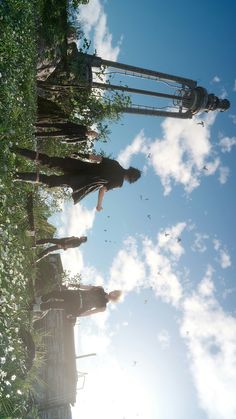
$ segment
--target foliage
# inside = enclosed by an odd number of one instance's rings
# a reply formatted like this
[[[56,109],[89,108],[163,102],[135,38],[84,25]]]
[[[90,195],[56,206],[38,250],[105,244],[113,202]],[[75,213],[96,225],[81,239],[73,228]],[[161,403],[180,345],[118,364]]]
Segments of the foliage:
[[[89,0],[71,0],[71,3],[72,7],[76,9],[79,5],[84,4],[84,5],[89,3]]]
[[[62,276],[62,284],[66,286],[67,287],[71,287],[75,286],[75,287],[79,285],[81,281],[81,275],[78,273],[72,276],[70,271],[63,271]]]
[[[100,140],[106,141],[110,132],[107,125],[104,121],[108,120],[113,121],[118,121],[124,108],[130,106],[130,98],[123,93],[119,93],[112,91],[105,93],[98,89],[81,88],[77,86],[69,85],[65,86],[61,85],[55,85],[51,86],[46,82],[39,85],[44,94],[51,103],[55,103],[70,120],[89,126],[96,125],[96,129]]]
[[[34,11],[35,1],[8,0],[0,3],[0,14],[1,18],[0,31],[0,36],[1,40],[0,47],[0,82],[0,126],[1,128],[0,135],[7,135],[9,140],[14,139],[16,142],[20,136],[22,142],[31,140],[33,129],[32,122],[34,118],[36,108],[35,79],[36,54],[35,35],[35,16]]]
[[[66,45],[67,27],[67,0],[38,0],[38,4],[37,11],[38,9],[37,19],[38,41],[39,50],[46,47],[48,51],[51,49],[57,50],[58,48],[62,52]]]
[[[25,233],[27,227],[27,223],[25,211],[25,194],[16,189],[12,195],[12,185],[10,173],[1,173],[0,190],[1,188],[0,227],[1,240],[0,243],[0,252],[1,256],[0,265],[0,352],[1,374],[0,396],[2,403],[0,409],[0,415],[1,419],[5,415],[17,415],[25,413],[27,408],[27,393],[24,388],[25,377],[27,373],[27,368],[26,364],[27,356],[24,346],[19,334],[20,329],[23,324],[26,329],[31,329],[30,317],[28,311],[28,305],[31,299],[31,288],[29,284],[33,279],[33,271],[32,267],[33,257],[30,240]],[[0,156],[0,163],[4,158],[5,164],[11,167],[14,158],[9,152],[3,141]]]
[[[23,146],[32,147],[34,143],[33,136],[36,111],[36,51],[35,12],[38,1],[30,0],[2,0],[0,4],[0,34],[1,38],[0,51],[0,164],[0,278],[0,418],[27,418],[29,392],[29,388],[27,384],[29,377],[27,362],[28,355],[20,334],[21,326],[31,332],[32,324],[29,306],[33,297],[33,284],[35,275],[34,262],[34,251],[32,247],[32,239],[26,235],[29,225],[25,206],[27,196],[32,187],[13,184],[13,174],[20,160],[10,151],[10,147],[17,143]],[[20,162],[22,168],[27,170],[30,165],[26,162]],[[47,209],[44,204],[41,208],[41,215],[45,212],[48,216]]]
[[[29,250],[31,245],[25,234],[27,223],[25,208],[25,193],[16,189],[12,194],[12,175],[15,159],[9,150],[9,146],[21,140],[22,145],[26,143],[31,144],[36,104],[35,71],[36,58],[34,1],[9,0],[0,2],[0,14],[1,18],[0,33],[1,40],[0,47],[0,76],[1,80],[0,91],[0,233],[0,252],[1,256],[0,265],[0,398],[0,417],[26,417],[28,393],[24,388],[25,378],[27,371],[27,354],[19,334],[20,328],[23,324],[26,329],[30,329],[30,318],[26,307],[31,297],[29,283],[33,278],[33,272],[30,278],[29,274],[33,255]]]

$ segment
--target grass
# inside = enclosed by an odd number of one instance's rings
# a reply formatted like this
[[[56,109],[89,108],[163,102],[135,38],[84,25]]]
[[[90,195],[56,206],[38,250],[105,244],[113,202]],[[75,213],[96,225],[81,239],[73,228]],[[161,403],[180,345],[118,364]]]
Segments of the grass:
[[[26,365],[27,354],[20,336],[20,329],[23,325],[26,329],[31,330],[31,320],[27,306],[31,298],[28,285],[34,274],[32,270],[33,255],[30,240],[26,235],[27,225],[25,202],[27,191],[14,186],[12,182],[12,174],[15,169],[15,156],[11,153],[9,148],[14,144],[33,146],[33,126],[36,115],[36,85],[35,81],[36,67],[35,2],[31,0],[27,1],[17,0],[2,0],[0,4],[0,35],[1,39],[0,48],[0,170],[0,256],[0,354],[0,418],[27,417],[28,406],[27,371]],[[32,271],[32,276],[28,274]]]
[[[27,369],[27,353],[20,335],[21,327],[32,332],[32,319],[29,309],[29,305],[33,297],[33,287],[36,271],[34,267],[34,251],[31,246],[31,238],[27,236],[28,222],[26,208],[27,193],[33,188],[31,186],[13,183],[13,173],[20,169],[28,169],[33,165],[16,156],[11,150],[13,145],[25,146],[31,148],[35,148],[34,133],[34,125],[37,115],[36,67],[38,54],[37,49],[38,45],[48,46],[48,50],[55,48],[63,50],[65,43],[67,0],[0,0],[0,154],[0,419],[38,417],[35,409],[29,413],[29,406],[30,384],[37,375],[37,363],[41,362],[40,354],[29,373]],[[45,221],[55,207],[57,201],[53,197],[50,201],[54,208],[49,209],[45,195],[37,195],[36,204],[37,226],[40,230],[39,235],[53,233]]]
[[[0,253],[0,384],[0,418],[16,418],[37,417],[37,411],[29,413],[29,395],[30,383],[36,375],[35,366],[28,374],[27,367],[27,353],[20,335],[22,325],[26,330],[32,331],[32,321],[28,305],[32,299],[32,289],[31,285],[35,276],[35,270],[33,266],[34,256],[31,246],[31,240],[27,235],[28,222],[25,205],[29,187],[13,184],[13,173],[19,164],[18,158],[10,151],[10,147],[16,144],[33,148],[34,144],[33,134],[36,117],[36,64],[37,60],[36,29],[38,2],[33,0],[2,0],[0,4],[0,141]],[[29,165],[21,162],[22,167]]]

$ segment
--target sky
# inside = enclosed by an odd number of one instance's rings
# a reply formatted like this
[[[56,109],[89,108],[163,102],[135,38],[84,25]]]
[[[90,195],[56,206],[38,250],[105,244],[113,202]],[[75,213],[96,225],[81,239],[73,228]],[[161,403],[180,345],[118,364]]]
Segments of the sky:
[[[118,305],[110,305],[106,312],[79,320],[75,332],[77,355],[95,353],[96,356],[78,360],[78,371],[87,372],[84,388],[78,391],[77,403],[73,410],[73,418],[154,419],[236,419],[236,306],[235,250],[236,114],[236,88],[235,25],[236,5],[233,0],[220,1],[200,0],[196,3],[183,0],[164,2],[150,0],[146,3],[138,1],[90,0],[89,5],[81,6],[79,17],[86,35],[92,42],[91,51],[104,58],[191,78],[210,92],[231,101],[231,108],[225,113],[203,113],[187,121],[146,116],[124,115],[117,124],[110,124],[111,133],[109,143],[97,143],[97,153],[102,149],[126,167],[130,165],[142,169],[142,178],[137,182],[106,193],[102,212],[96,212],[96,192],[75,206],[71,202],[65,204],[62,212],[53,217],[58,236],[87,235],[89,241],[78,249],[71,249],[61,254],[64,268],[74,274],[81,273],[84,283],[104,286],[105,290],[122,289],[124,295]],[[129,83],[142,88],[142,84],[129,79]]]

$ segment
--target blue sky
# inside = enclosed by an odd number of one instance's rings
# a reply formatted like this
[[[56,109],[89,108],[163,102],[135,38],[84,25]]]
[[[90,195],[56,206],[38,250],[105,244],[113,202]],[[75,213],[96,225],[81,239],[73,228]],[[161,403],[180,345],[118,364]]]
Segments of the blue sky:
[[[105,194],[103,212],[95,213],[97,194],[87,198],[79,205],[66,204],[63,212],[53,218],[58,228],[58,235],[88,235],[88,242],[79,249],[72,249],[62,254],[64,267],[73,273],[81,272],[84,282],[103,285],[107,290],[120,289],[124,291],[123,301],[101,314],[81,320],[76,336],[78,354],[96,352],[96,357],[80,360],[77,370],[88,372],[84,389],[78,392],[78,402],[73,414],[75,418],[90,419],[94,417],[121,419],[143,418],[148,419],[234,419],[236,415],[235,391],[236,387],[235,248],[235,171],[236,119],[235,18],[236,6],[234,1],[170,1],[165,3],[152,0],[147,2],[90,0],[90,4],[81,8],[81,16],[86,34],[101,57],[191,78],[210,91],[231,101],[231,109],[224,113],[202,114],[191,121],[186,121],[140,116],[125,116],[116,124],[111,125],[110,143],[97,145],[97,150],[102,149],[116,158],[127,168],[130,164],[143,170],[142,178],[136,183]],[[197,124],[204,120],[204,127]]]

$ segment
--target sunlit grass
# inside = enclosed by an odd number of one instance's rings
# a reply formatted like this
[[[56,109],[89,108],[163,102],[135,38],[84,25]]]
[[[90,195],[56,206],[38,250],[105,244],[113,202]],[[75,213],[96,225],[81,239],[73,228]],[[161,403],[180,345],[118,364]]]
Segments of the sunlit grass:
[[[27,358],[28,354],[21,338],[21,327],[31,331],[31,320],[28,305],[32,297],[28,283],[34,279],[34,270],[32,266],[33,256],[30,239],[26,236],[27,222],[25,207],[25,200],[27,191],[13,186],[12,175],[15,169],[15,157],[9,149],[14,143],[32,145],[33,141],[32,137],[36,111],[36,67],[35,2],[31,0],[27,1],[17,0],[3,0],[0,4],[0,34],[1,38],[0,49],[0,206],[0,325],[0,418],[27,417],[28,402],[27,375]]]
[[[31,392],[32,383],[38,381],[37,371],[44,361],[44,349],[38,341],[39,337],[33,329],[31,312],[29,308],[33,298],[33,286],[36,275],[36,270],[34,262],[35,251],[32,247],[32,240],[27,234],[29,224],[26,209],[26,203],[28,192],[33,190],[31,186],[13,182],[14,171],[32,168],[33,164],[17,156],[11,149],[16,145],[31,148],[35,148],[34,129],[37,112],[36,70],[37,58],[38,36],[42,41],[42,45],[48,43],[49,50],[60,46],[64,48],[66,39],[67,17],[67,0],[0,0],[0,156],[0,418],[37,418],[37,409],[32,405]],[[36,220],[36,224],[39,234],[53,234],[45,220],[50,215],[51,207],[55,206],[54,199],[50,198],[50,210],[45,193],[39,195],[35,189],[34,201]],[[29,354],[22,338],[22,329],[31,333],[38,349],[32,366],[29,367]]]

